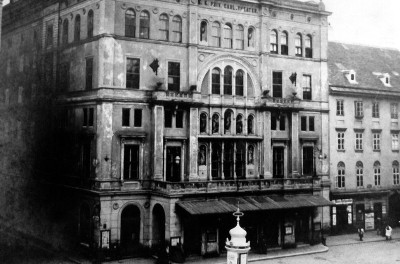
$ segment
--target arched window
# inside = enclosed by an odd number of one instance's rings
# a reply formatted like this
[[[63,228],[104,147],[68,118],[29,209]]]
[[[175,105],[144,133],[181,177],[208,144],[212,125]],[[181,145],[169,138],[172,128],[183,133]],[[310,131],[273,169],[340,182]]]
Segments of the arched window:
[[[254,32],[254,28],[250,27],[248,30],[248,41],[247,46],[250,47],[254,47],[255,45],[254,37],[255,39]]]
[[[248,148],[248,159],[247,164],[251,165],[254,164],[254,147],[253,145],[249,145]]]
[[[174,16],[172,22],[172,33],[173,33],[172,37],[172,41],[181,43],[182,41],[182,20],[180,16]]]
[[[243,26],[239,24],[236,29],[236,49],[244,49],[244,28]]]
[[[207,23],[206,21],[202,21],[200,25],[200,41],[207,41]]]
[[[168,15],[164,14],[161,14],[159,18],[160,22],[160,30],[159,28],[160,36],[160,40],[166,40],[166,42],[169,38],[169,20]]]
[[[80,39],[80,33],[81,21],[79,13],[78,15],[76,15],[75,19],[74,36],[74,41],[79,41]]]
[[[356,164],[356,175],[357,187],[361,187],[365,186],[363,184],[363,163],[360,161],[359,160]]]
[[[393,161],[392,165],[393,179],[393,183],[394,185],[398,185],[400,184],[399,173],[399,162],[397,161]]]
[[[136,25],[136,15],[134,10],[132,9],[128,9],[125,14],[125,36],[130,37],[135,37]]]
[[[345,188],[345,164],[343,162],[339,162],[337,166],[337,174],[335,184],[336,188]]]
[[[285,31],[283,31],[281,35],[281,54],[284,55],[288,55],[288,33]]]
[[[87,37],[89,38],[93,37],[94,21],[94,14],[93,10],[89,10],[87,20]]]
[[[295,55],[301,57],[302,55],[302,38],[300,33],[298,33],[297,35],[296,33],[295,42]]]
[[[224,130],[225,134],[231,132],[232,116],[232,110],[229,109],[225,111],[224,118]]]
[[[62,42],[64,45],[68,44],[68,40],[69,24],[68,19],[65,19],[63,23],[63,27]]]
[[[214,115],[213,113],[212,122],[212,133],[218,133],[219,131],[219,115],[215,113]]]
[[[271,30],[270,35],[270,53],[274,53],[277,54],[278,52],[278,35],[276,31],[277,30]]]
[[[228,66],[224,68],[224,94],[227,95],[232,95],[232,83],[233,71],[232,67]]]
[[[312,58],[313,56],[312,42],[312,38],[311,35],[307,35],[305,38],[305,57],[308,58]]]
[[[221,78],[221,72],[218,68],[214,68],[212,71],[212,94],[220,94]]]
[[[237,114],[236,123],[236,134],[242,134],[243,132],[243,116],[239,114],[238,116]]]
[[[200,133],[206,133],[207,131],[207,114],[205,113],[201,113],[200,116]]]
[[[236,73],[235,80],[236,83],[235,90],[236,95],[241,96],[245,95],[244,94],[244,78],[243,80],[244,72],[242,70],[238,70]]]
[[[379,161],[376,161],[374,164],[374,180],[375,186],[380,186],[381,184],[381,166]]]
[[[228,23],[224,25],[224,47],[227,48],[232,48],[232,28],[231,24]]]
[[[206,165],[207,149],[208,148],[204,145],[200,145],[198,155],[198,166],[202,166]]]
[[[212,25],[212,45],[218,47],[222,46],[221,45],[221,27],[219,23],[218,22],[214,22]]]
[[[147,39],[149,39],[150,23],[150,16],[148,11],[142,11],[140,15],[140,38]]]
[[[249,115],[247,121],[247,132],[249,135],[254,134],[254,117],[253,115]]]

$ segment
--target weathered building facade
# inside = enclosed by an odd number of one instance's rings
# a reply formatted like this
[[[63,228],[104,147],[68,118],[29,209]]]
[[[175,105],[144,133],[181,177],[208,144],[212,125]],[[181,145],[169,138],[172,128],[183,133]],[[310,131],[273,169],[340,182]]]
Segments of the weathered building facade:
[[[282,247],[318,241],[321,228],[329,226],[329,197],[328,112],[327,15],[323,3],[288,1],[150,1],[71,0],[67,1],[42,1],[42,8],[37,10],[37,31],[33,22],[26,26],[39,49],[41,86],[39,93],[52,96],[53,169],[45,178],[69,198],[65,201],[66,227],[69,237],[85,246],[96,248],[119,244],[122,254],[130,255],[139,253],[142,247],[154,247],[166,240],[173,245],[179,241],[189,254],[215,254],[224,249],[224,241],[232,224],[230,214],[238,207],[247,214],[242,223],[254,248],[263,243],[270,247]],[[4,26],[3,44],[15,36],[17,29],[9,23]],[[6,61],[20,58],[21,54],[2,53]],[[30,93],[36,91],[31,82],[25,84]],[[16,12],[12,3],[5,13]],[[19,89],[11,86],[3,91],[7,102],[7,89]]]
[[[398,108],[400,79],[399,74],[399,66],[400,52],[396,50],[329,42],[329,51],[330,115],[330,137],[331,145],[330,149],[331,165],[331,200],[337,205],[332,207],[332,229],[337,232],[354,230],[361,226],[368,230],[376,229],[384,222],[397,225],[400,219],[399,212],[399,148],[398,144],[399,130]]]

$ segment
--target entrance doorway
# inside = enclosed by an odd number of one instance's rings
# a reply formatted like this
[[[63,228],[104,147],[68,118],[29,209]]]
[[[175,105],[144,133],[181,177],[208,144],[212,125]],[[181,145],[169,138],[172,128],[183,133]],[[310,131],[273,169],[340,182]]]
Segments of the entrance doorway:
[[[396,225],[399,223],[400,219],[400,194],[397,192],[396,192],[390,196],[389,197],[389,214],[390,218]]]
[[[157,247],[157,246],[162,245],[165,241],[165,215],[163,207],[159,204],[156,204],[153,209],[152,216],[153,217],[152,224],[152,228],[153,232],[152,233],[153,245]]]
[[[308,240],[309,230],[309,215],[306,210],[298,213],[296,217],[295,235],[295,239],[296,243],[308,243],[309,239]]]
[[[166,181],[175,182],[179,182],[181,178],[181,147],[167,147],[167,151],[166,160],[167,158],[166,167]]]
[[[140,215],[140,211],[138,207],[134,205],[130,205],[123,209],[121,216],[121,231],[120,235],[121,245],[121,253],[126,256],[133,256],[139,254],[140,232],[140,226],[141,220]]]

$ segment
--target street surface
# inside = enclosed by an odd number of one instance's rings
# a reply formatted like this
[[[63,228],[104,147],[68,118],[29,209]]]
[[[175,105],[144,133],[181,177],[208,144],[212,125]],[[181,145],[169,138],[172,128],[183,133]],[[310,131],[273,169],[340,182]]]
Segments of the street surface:
[[[400,241],[396,240],[389,241],[383,241],[364,243],[351,244],[347,245],[329,246],[328,242],[329,251],[325,253],[314,254],[310,255],[290,257],[288,258],[268,260],[253,262],[251,263],[258,264],[266,263],[271,264],[329,264],[333,263],[348,264],[393,264],[400,263]]]

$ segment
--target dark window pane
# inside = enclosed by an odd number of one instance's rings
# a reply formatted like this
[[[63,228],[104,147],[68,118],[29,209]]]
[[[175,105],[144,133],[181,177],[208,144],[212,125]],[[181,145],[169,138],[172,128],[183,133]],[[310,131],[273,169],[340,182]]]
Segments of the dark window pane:
[[[207,127],[207,114],[203,113],[200,116],[200,133],[206,133]]]
[[[179,92],[180,88],[180,63],[176,62],[168,62],[168,90],[173,91]]]
[[[86,90],[91,90],[93,87],[92,83],[93,81],[93,58],[87,58],[86,61]]]
[[[301,131],[307,131],[307,118],[306,116],[302,116],[301,119]]]
[[[273,149],[273,178],[283,178],[284,176],[284,148],[278,147],[274,148]]]
[[[282,98],[282,72],[273,72],[273,97],[275,97]]]
[[[89,115],[88,122],[88,126],[93,126],[94,124],[94,110],[93,108],[89,108]]]
[[[280,123],[280,130],[283,131],[285,130],[285,116],[281,116],[279,121]]]
[[[225,68],[224,73],[224,94],[228,95],[232,95],[232,68],[228,66],[228,67]]]
[[[140,35],[139,37],[144,39],[148,39],[149,37],[149,33],[150,23],[149,14],[147,11],[143,11],[140,16]]]
[[[313,147],[303,147],[303,174],[306,175],[312,175],[314,171],[313,156]]]
[[[315,127],[314,129],[314,117],[309,117],[309,131],[314,131]]]
[[[176,114],[176,128],[183,128],[183,111],[177,111]]]
[[[136,20],[135,13],[132,9],[128,9],[125,14],[125,36],[130,37],[135,37],[136,24]]]
[[[243,78],[243,71],[239,70],[238,70],[236,74],[236,88],[235,86],[236,90],[236,95],[241,96],[245,95],[244,94],[244,92],[243,83],[244,83]]]
[[[126,87],[129,88],[139,89],[140,71],[140,60],[138,59],[127,58],[127,68],[126,79],[127,77],[126,83]]]
[[[80,32],[81,22],[80,15],[78,15],[75,17],[75,21],[74,36],[74,41],[79,41],[80,39]]]
[[[220,94],[220,71],[217,69],[213,69],[212,72],[212,93],[215,94]]]
[[[172,126],[172,111],[168,110],[165,110],[165,127],[167,128],[171,128]]]
[[[141,127],[142,125],[142,109],[135,109],[134,112],[134,126],[137,127]]]
[[[125,145],[124,148],[124,169],[123,176],[124,180],[135,180],[139,179],[139,146],[137,145]]]
[[[88,124],[88,110],[87,108],[83,108],[83,126],[87,126]]]
[[[276,130],[276,128],[277,120],[276,115],[272,115],[271,118],[271,130]]]
[[[88,13],[87,30],[87,34],[88,38],[94,37],[93,36],[93,31],[94,15],[92,10],[91,9]]]
[[[130,109],[128,108],[123,108],[122,111],[122,126],[127,127],[131,126],[130,125]]]

